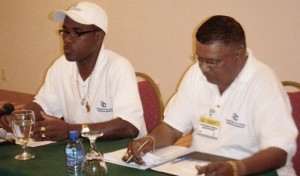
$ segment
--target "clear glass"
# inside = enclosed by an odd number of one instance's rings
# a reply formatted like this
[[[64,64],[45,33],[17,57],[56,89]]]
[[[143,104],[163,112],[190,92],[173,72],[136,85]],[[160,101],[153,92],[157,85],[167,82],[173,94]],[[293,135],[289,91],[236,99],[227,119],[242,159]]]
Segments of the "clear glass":
[[[22,153],[16,156],[15,155],[15,159],[20,160],[26,160],[30,159],[35,158],[35,156],[27,151],[27,146],[28,142],[32,135],[32,132],[34,127],[35,119],[35,115],[33,111],[31,110],[17,110],[12,112],[11,121],[12,129],[17,141],[22,147]]]
[[[104,161],[102,154],[96,150],[95,143],[96,139],[99,137],[103,136],[103,133],[99,131],[89,131],[91,132],[87,132],[80,134],[84,137],[88,138],[90,142],[90,148],[88,152],[86,153],[83,164],[82,165],[82,176],[106,176],[107,172],[107,169],[106,164]]]

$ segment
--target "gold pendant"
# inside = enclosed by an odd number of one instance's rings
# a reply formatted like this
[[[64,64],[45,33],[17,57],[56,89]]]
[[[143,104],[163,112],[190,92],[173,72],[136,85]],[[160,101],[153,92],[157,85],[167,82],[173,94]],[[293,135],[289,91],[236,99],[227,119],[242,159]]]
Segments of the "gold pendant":
[[[87,113],[88,112],[90,112],[90,107],[87,101],[86,106]]]

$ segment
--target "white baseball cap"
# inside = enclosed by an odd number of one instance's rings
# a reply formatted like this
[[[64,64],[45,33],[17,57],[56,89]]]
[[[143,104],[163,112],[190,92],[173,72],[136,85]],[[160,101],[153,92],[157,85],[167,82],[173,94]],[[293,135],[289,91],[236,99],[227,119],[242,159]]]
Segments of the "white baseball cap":
[[[66,15],[73,20],[81,24],[87,25],[91,25],[93,24],[97,26],[103,30],[106,33],[108,29],[108,20],[106,12],[98,5],[90,2],[81,2],[73,6],[68,10],[67,11],[61,10],[54,11],[52,15],[52,19],[55,21],[59,21],[63,22],[65,18]]]

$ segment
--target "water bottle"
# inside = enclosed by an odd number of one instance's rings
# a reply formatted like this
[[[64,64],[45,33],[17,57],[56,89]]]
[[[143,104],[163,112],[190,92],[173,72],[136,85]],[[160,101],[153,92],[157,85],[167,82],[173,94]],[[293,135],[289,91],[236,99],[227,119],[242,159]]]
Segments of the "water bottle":
[[[69,134],[69,141],[65,148],[66,158],[67,176],[80,176],[81,174],[81,169],[84,158],[84,149],[82,144],[80,140],[78,139],[79,135],[78,131],[70,131]]]

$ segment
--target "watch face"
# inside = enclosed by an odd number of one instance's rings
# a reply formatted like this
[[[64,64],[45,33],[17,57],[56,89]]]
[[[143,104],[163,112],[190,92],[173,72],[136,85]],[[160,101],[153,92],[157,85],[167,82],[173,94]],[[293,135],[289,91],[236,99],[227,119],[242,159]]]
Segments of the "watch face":
[[[89,132],[90,131],[88,125],[86,124],[82,124],[82,128],[81,133]]]

